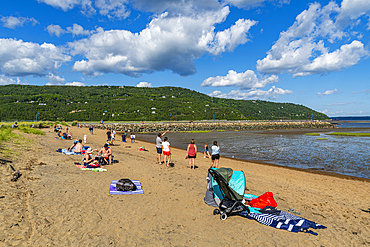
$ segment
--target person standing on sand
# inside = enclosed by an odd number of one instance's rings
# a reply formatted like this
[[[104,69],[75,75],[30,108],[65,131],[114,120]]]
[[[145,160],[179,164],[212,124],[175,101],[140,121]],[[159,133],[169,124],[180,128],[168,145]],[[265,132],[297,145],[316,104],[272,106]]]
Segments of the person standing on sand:
[[[114,130],[112,130],[111,137],[111,142],[113,146],[114,144],[116,131]]]
[[[194,139],[191,139],[191,143],[188,145],[187,149],[187,153],[189,161],[189,169],[195,169],[195,161],[197,150],[197,145],[196,147]]]
[[[123,148],[125,148],[127,135],[127,134],[126,130],[122,135],[122,138]]]
[[[161,160],[162,148],[162,141],[161,137],[167,133],[168,132],[169,132],[168,130],[161,134],[160,132],[156,138],[156,147],[157,151],[156,164],[161,164]]]
[[[90,135],[93,135],[93,126],[91,126],[90,125],[89,130]]]
[[[107,137],[107,141],[110,142],[111,140],[111,130],[109,129],[106,133]]]
[[[204,151],[203,155],[204,153],[204,158],[210,158],[211,157],[209,152],[209,148],[207,144],[207,141],[204,146]]]
[[[220,149],[217,144],[217,141],[214,141],[213,144],[212,148],[211,146],[212,152],[212,158],[211,167],[219,168],[218,167],[220,155],[219,153],[220,151]],[[215,162],[215,167],[214,164],[214,160]]]
[[[168,139],[166,136],[164,139],[164,143],[163,141],[162,143],[164,158],[164,162],[167,168],[168,166],[169,168],[170,160],[171,151],[170,148],[170,142],[169,144]],[[168,159],[168,163],[167,165],[167,161]]]

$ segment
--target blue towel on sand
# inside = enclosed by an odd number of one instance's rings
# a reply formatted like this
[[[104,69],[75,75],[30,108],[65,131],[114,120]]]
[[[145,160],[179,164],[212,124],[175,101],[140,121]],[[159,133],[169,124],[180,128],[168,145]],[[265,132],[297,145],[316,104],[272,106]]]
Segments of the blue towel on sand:
[[[131,180],[136,186],[137,187],[136,191],[117,191],[116,186],[116,182],[117,184],[118,180],[113,180],[110,185],[109,194],[116,195],[121,195],[138,194],[144,194],[144,192],[142,188],[142,186],[139,180]]]
[[[260,223],[268,226],[293,232],[299,232],[303,231],[314,235],[318,235],[315,232],[308,230],[309,228],[318,229],[324,229],[327,227],[308,220],[288,213],[282,210],[279,215],[270,214],[266,214],[252,213],[248,214],[247,212],[241,212],[240,215],[250,218],[250,219],[254,219]]]

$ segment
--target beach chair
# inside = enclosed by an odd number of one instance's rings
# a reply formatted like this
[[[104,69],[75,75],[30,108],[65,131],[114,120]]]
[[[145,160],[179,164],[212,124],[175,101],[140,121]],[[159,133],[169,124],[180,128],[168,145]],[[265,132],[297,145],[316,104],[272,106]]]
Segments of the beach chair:
[[[230,168],[221,168],[217,169],[211,168],[207,171],[209,172],[208,181],[208,188],[206,193],[205,202],[212,206],[218,205],[218,209],[213,210],[214,215],[220,214],[220,220],[226,220],[228,216],[245,212],[249,214],[249,209],[244,203],[243,199],[245,187],[245,179],[243,171],[235,171],[235,176],[233,176],[233,170]],[[232,183],[232,187],[230,186]]]

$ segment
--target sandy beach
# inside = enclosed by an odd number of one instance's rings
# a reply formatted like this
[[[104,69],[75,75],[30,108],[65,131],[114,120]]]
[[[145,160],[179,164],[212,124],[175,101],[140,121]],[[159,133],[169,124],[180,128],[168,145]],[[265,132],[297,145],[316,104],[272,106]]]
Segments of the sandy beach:
[[[171,168],[156,164],[156,156],[155,143],[149,143],[138,140],[134,143],[128,143],[123,149],[120,135],[112,148],[114,157],[119,162],[105,167],[108,172],[96,172],[79,170],[74,163],[81,161],[81,156],[65,155],[53,151],[58,148],[67,148],[74,141],[56,139],[52,129],[44,129],[46,136],[25,135],[35,141],[28,149],[20,150],[12,165],[24,175],[16,182],[11,182],[11,172],[6,164],[1,164],[0,177],[1,182],[0,201],[0,246],[194,246],[370,246],[370,184],[368,180],[331,176],[286,168],[223,158],[221,153],[220,166],[244,171],[247,183],[246,193],[260,195],[268,191],[273,192],[279,209],[286,211],[293,208],[302,217],[323,225],[328,229],[314,230],[319,236],[303,233],[293,233],[263,225],[256,221],[239,216],[232,216],[224,221],[213,215],[213,208],[204,203],[203,199],[205,194],[207,183],[205,179],[211,161],[199,153],[196,161],[197,169],[189,171],[185,150],[172,148]],[[112,180],[127,178],[141,181],[145,193],[141,195],[109,195],[109,186]],[[70,127],[74,138],[83,139],[83,135],[87,134],[87,145],[99,149],[106,141],[105,130],[94,130],[94,135],[89,135],[87,128]],[[147,151],[137,151],[143,145]]]

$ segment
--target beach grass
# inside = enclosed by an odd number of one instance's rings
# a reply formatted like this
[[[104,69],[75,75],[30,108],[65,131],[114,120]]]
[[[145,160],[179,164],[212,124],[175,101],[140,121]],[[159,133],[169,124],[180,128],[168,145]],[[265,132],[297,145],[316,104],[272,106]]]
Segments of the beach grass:
[[[44,135],[46,134],[42,131],[38,129],[27,127],[25,126],[21,126],[17,128],[19,129],[19,130],[25,133],[39,135]]]
[[[320,136],[320,133],[305,133],[305,135],[314,136]]]
[[[317,140],[328,140],[328,138],[317,138]]]
[[[346,136],[350,136],[363,137],[370,137],[370,133],[362,133],[346,132],[335,132],[331,133],[328,133],[328,135]]]

